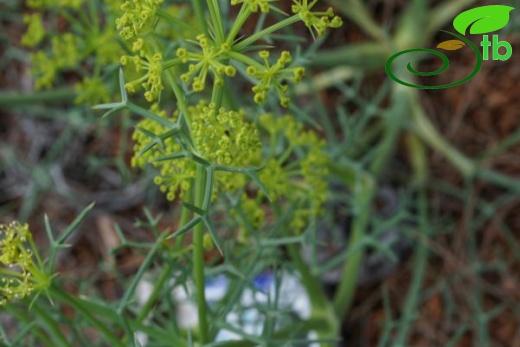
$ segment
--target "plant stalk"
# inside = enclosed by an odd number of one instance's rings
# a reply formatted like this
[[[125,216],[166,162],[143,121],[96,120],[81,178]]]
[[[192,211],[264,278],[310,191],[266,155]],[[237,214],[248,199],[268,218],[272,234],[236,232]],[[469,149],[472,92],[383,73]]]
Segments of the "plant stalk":
[[[27,93],[13,92],[4,92],[0,93],[0,109],[9,107],[33,105],[34,104],[52,102],[70,102],[76,97],[76,93],[72,87],[65,88]]]
[[[124,345],[120,339],[112,332],[106,324],[102,322],[92,315],[90,311],[81,303],[81,299],[77,299],[65,292],[60,288],[53,284],[50,288],[51,296],[55,297],[61,301],[69,305],[76,311],[80,314],[94,327],[99,330],[99,331],[106,341],[110,346],[119,347],[124,347]]]
[[[193,255],[193,273],[196,291],[196,300],[198,316],[200,339],[200,344],[205,344],[209,342],[209,330],[207,318],[207,305],[205,295],[205,275],[204,271],[205,265],[203,240],[204,234],[204,224],[200,222],[194,227],[193,234],[193,244],[194,248]],[[204,167],[197,165],[197,169],[195,187],[195,194],[194,205],[200,208],[203,204],[205,193],[205,181],[206,175]]]
[[[337,316],[341,321],[346,316],[352,304],[355,290],[357,286],[357,279],[363,256],[363,249],[357,249],[365,234],[367,227],[371,209],[370,206],[375,190],[375,185],[373,179],[365,173],[359,171],[354,189],[357,213],[352,222],[351,236],[349,240],[349,250],[356,250],[351,252],[352,256],[348,258],[342,272],[340,283],[334,297],[333,301]]]

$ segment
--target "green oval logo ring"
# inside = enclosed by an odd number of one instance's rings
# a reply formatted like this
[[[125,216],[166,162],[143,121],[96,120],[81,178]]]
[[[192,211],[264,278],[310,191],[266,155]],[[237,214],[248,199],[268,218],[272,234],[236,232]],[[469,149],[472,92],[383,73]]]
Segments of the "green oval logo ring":
[[[422,48],[405,50],[392,55],[387,61],[385,67],[386,72],[391,79],[400,84],[410,87],[420,89],[442,89],[457,86],[466,82],[473,78],[479,71],[482,65],[483,59],[482,55],[477,46],[463,36],[458,34],[443,30],[440,30],[454,36],[461,40],[472,48],[476,57],[476,64],[472,72],[465,78],[452,83],[434,86],[422,85],[413,84],[402,80],[393,74],[391,67],[394,60],[400,56],[408,53],[419,52],[432,54],[440,58],[443,63],[441,68],[431,72],[421,72],[413,68],[409,62],[406,69],[413,74],[419,76],[432,76],[437,75],[445,71],[449,66],[449,60],[447,56],[441,52],[431,49]]]

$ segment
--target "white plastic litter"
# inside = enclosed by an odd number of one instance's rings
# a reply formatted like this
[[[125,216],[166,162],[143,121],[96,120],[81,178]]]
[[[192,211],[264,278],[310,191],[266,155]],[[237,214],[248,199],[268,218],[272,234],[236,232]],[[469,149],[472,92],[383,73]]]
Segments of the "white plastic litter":
[[[265,322],[263,316],[254,306],[274,301],[276,294],[276,279],[274,273],[270,271],[262,273],[253,280],[253,284],[256,290],[246,288],[240,298],[240,306],[250,308],[239,312],[231,311],[226,317],[226,322],[231,326],[249,335],[260,336]],[[310,317],[311,307],[309,298],[298,277],[287,272],[277,276],[280,281],[278,292],[278,309],[285,311],[290,311],[301,319],[306,319]],[[186,329],[194,328],[198,325],[197,306],[193,300],[194,294],[194,283],[188,282],[178,286],[173,290],[172,295],[177,305],[177,315],[179,327]],[[205,295],[209,306],[213,305],[223,298],[228,290],[229,280],[224,274],[216,277],[206,279]],[[137,290],[138,296],[137,300],[142,306],[153,290],[153,286],[150,282],[142,281]],[[240,336],[232,331],[222,328],[217,334],[216,341],[241,340]],[[149,337],[138,331],[135,338],[145,347]],[[316,333],[310,333],[308,337],[312,339],[316,338]],[[308,347],[318,347],[318,344],[314,343]]]

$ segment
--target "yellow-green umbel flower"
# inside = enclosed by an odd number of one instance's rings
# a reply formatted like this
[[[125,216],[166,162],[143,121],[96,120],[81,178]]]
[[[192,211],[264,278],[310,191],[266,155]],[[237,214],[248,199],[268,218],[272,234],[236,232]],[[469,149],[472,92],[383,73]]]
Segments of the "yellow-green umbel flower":
[[[225,44],[218,46],[211,40],[208,39],[204,34],[196,36],[201,49],[200,52],[191,52],[184,48],[177,49],[177,57],[181,59],[183,63],[190,63],[187,72],[181,75],[181,80],[186,83],[192,81],[192,87],[194,92],[200,92],[204,90],[206,83],[207,76],[211,73],[218,85],[224,85],[224,76],[233,77],[236,75],[236,69],[231,65],[227,65],[222,62],[226,59],[225,55],[230,49],[229,45]]]
[[[45,30],[43,27],[41,14],[37,13],[33,13],[35,14],[25,15],[23,18],[24,23],[28,25],[27,31],[24,35],[21,40],[22,44],[26,46],[33,47],[39,44],[45,35]]]
[[[74,101],[79,104],[94,104],[105,103],[109,101],[110,99],[109,91],[104,83],[100,78],[92,77],[93,78],[86,77],[80,82],[75,85],[75,89],[77,96]]]
[[[301,231],[311,218],[318,216],[321,212],[327,196],[328,159],[323,150],[326,143],[313,132],[303,129],[302,125],[294,120],[292,116],[287,116],[276,118],[269,114],[260,116],[260,124],[270,135],[272,139],[269,152],[273,153],[263,169],[259,174],[260,179],[267,189],[273,200],[284,201],[291,204],[295,204],[295,212],[290,224],[292,230],[296,232]],[[286,143],[286,149],[281,153],[277,153],[274,147],[280,138]]]
[[[163,69],[162,65],[163,57],[161,53],[155,53],[153,54],[140,49],[139,43],[143,42],[140,38],[134,42],[134,50],[141,51],[140,55],[130,56],[123,56],[121,59],[122,66],[126,66],[129,62],[133,63],[136,73],[141,74],[139,78],[130,82],[126,83],[125,88],[131,93],[135,93],[141,86],[145,91],[144,96],[147,101],[152,102],[158,100],[161,92],[164,88],[162,80]]]
[[[196,154],[212,164],[233,167],[246,167],[257,166],[260,162],[260,151],[262,147],[257,128],[246,121],[244,111],[231,111],[221,108],[217,110],[216,106],[201,100],[197,105],[188,107],[189,112],[190,126]],[[153,140],[148,134],[159,136],[166,133],[169,129],[155,121],[146,118],[138,124],[133,137],[135,141],[134,150],[136,154],[132,160],[132,165],[142,167],[150,163],[159,170],[159,174],[154,181],[166,195],[168,200],[174,200],[178,194],[183,195],[190,187],[190,179],[196,177],[196,163],[187,157],[181,155],[179,158],[165,161],[156,161],[156,159],[169,155],[183,153],[183,148],[171,137],[164,140],[162,145],[156,145],[138,156]],[[229,172],[217,171],[215,175],[215,192],[228,192],[241,188],[247,183],[243,174]],[[176,123],[178,119],[178,111],[169,117],[154,104],[151,110],[157,115]]]
[[[273,88],[276,92],[280,100],[280,104],[284,107],[288,106],[291,100],[287,97],[288,89],[288,85],[284,82],[289,81],[296,83],[300,81],[303,78],[305,71],[303,67],[286,67],[292,60],[290,53],[287,51],[283,51],[280,57],[275,64],[270,65],[269,60],[270,55],[268,51],[262,51],[258,54],[263,60],[263,65],[255,66],[249,66],[246,71],[250,75],[258,79],[260,81],[251,89],[254,93],[254,101],[259,104],[263,104],[266,100],[268,92]]]
[[[74,71],[75,75],[86,78],[81,83],[80,88],[90,85],[93,79],[99,80],[104,74],[107,65],[117,64],[126,47],[117,39],[118,35],[113,22],[120,12],[114,10],[114,5],[120,6],[121,0],[106,0],[94,3],[86,0],[27,0],[26,4],[34,10],[32,14],[25,16],[24,21],[27,25],[27,30],[22,39],[22,44],[41,48],[31,55],[32,73],[35,79],[35,89],[51,88],[61,73],[67,71]],[[56,18],[64,19],[69,30],[65,33],[54,25],[47,25],[43,27],[42,18]],[[91,102],[95,93],[91,93],[90,97],[80,96],[75,100],[85,102]],[[82,13],[87,7],[91,10],[87,17]],[[103,94],[107,87],[105,86],[99,95]],[[103,96],[100,100],[106,100]]]
[[[116,19],[116,26],[122,38],[128,41],[132,41],[152,30],[154,24],[156,20],[156,12],[162,5],[164,1],[162,0],[130,0],[124,2],[121,8],[123,12],[122,16]]]
[[[54,63],[59,68],[73,68],[82,58],[79,47],[83,45],[81,39],[74,35],[70,33],[65,34],[60,36],[55,36],[51,38],[53,58],[52,59]]]
[[[44,269],[27,224],[21,224],[15,221],[9,224],[0,224],[0,263],[3,267],[0,267],[0,306],[6,305],[9,301],[20,300],[28,296],[35,291],[39,291],[47,289],[51,282],[52,276],[47,275]]]
[[[51,87],[57,73],[57,67],[53,60],[42,51],[39,51],[31,55],[30,59],[32,64],[31,71],[35,78],[35,85],[36,89],[48,88]]]
[[[293,0],[294,5],[291,7],[294,14],[299,14],[301,19],[310,30],[314,36],[314,30],[318,36],[323,35],[328,28],[337,28],[341,27],[343,23],[340,17],[334,15],[334,12],[332,8],[328,8],[327,11],[312,11],[312,9],[318,2],[318,0]]]

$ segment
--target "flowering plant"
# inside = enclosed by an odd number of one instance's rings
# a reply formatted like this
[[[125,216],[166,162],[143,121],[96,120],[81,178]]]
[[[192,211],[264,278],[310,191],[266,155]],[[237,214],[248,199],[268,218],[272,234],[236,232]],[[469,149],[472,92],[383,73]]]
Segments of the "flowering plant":
[[[207,273],[205,252],[215,247],[224,257],[228,256],[220,230],[215,226],[212,206],[224,199],[231,199],[231,215],[236,221],[236,249],[255,245],[261,232],[283,228],[282,236],[290,238],[300,236],[320,215],[327,197],[329,165],[324,149],[325,143],[315,131],[306,128],[291,115],[276,115],[291,105],[291,87],[301,81],[305,74],[302,59],[289,50],[277,51],[263,43],[278,39],[274,36],[301,21],[314,37],[323,35],[327,29],[340,27],[343,23],[331,8],[322,11],[319,0],[294,0],[286,14],[277,0],[232,0],[226,7],[219,0],[195,0],[190,3],[169,4],[162,0],[127,0],[119,7],[116,1],[63,1],[58,3],[39,0],[27,3],[35,12],[25,17],[29,28],[22,42],[29,46],[51,44],[51,50],[45,48],[31,55],[37,88],[52,87],[61,71],[75,70],[81,75],[76,85],[77,103],[102,103],[93,108],[106,111],[106,116],[128,111],[143,117],[135,126],[133,167],[151,166],[158,170],[154,182],[170,201],[182,200],[183,211],[177,228],[159,234],[158,245],[167,245],[165,251],[174,254],[182,250],[188,233],[192,231],[191,257],[198,321],[194,334],[200,345],[212,342],[218,329],[209,322],[215,313],[209,310],[204,291]],[[312,297],[314,319],[325,319],[325,327],[311,325],[320,337],[336,337],[338,327],[333,318],[333,309],[308,275],[301,275]],[[43,18],[53,15],[69,20],[70,32],[55,36],[45,34]],[[157,299],[162,285],[158,284],[138,314],[137,323],[140,328]],[[118,62],[121,66],[119,73],[119,101],[114,101],[110,71]],[[303,271],[304,266],[297,251],[289,242],[290,254]],[[245,27],[259,16],[263,19],[252,34]],[[240,91],[240,99],[232,97],[231,90],[237,90],[245,82],[252,85]],[[237,14],[233,21],[226,21],[224,12]],[[105,331],[106,339],[113,341],[114,335]],[[266,25],[269,16],[279,21]],[[171,273],[167,266],[161,278]],[[174,243],[165,243],[165,239],[174,239]],[[82,13],[85,8],[89,9],[89,15]]]

